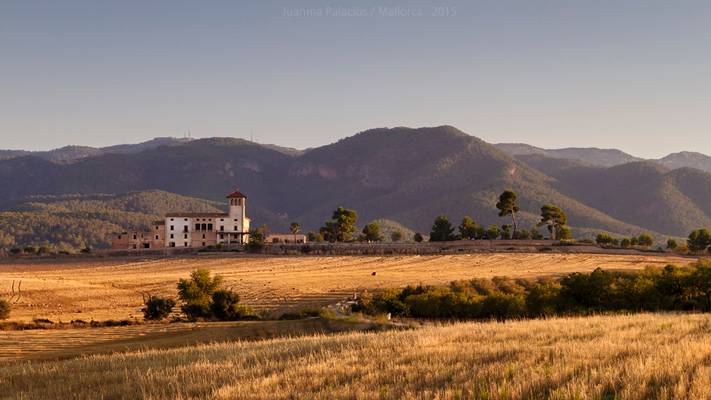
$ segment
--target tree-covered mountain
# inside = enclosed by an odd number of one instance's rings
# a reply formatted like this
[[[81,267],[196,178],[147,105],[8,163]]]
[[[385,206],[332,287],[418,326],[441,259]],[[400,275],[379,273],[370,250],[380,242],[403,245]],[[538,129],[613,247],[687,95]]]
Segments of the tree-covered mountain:
[[[160,191],[146,191],[117,195],[98,194],[88,195],[33,196],[24,202],[15,204],[0,212],[0,248],[21,247],[30,245],[51,247],[60,250],[90,247],[105,247],[109,245],[111,234],[127,229],[147,229],[152,221],[159,219],[168,212],[175,210],[181,210],[189,212],[220,212],[223,204]]]
[[[675,235],[684,236],[694,229],[705,226],[711,226],[711,174],[693,168],[683,168],[671,170],[655,162],[647,161],[630,163],[608,168],[590,166],[570,160],[556,160],[536,155],[518,156],[524,162],[556,179],[553,185],[557,190],[601,211],[615,218],[659,232]]]
[[[549,157],[539,154],[514,157],[492,145],[449,126],[414,129],[408,128],[372,129],[328,145],[301,152],[230,138],[200,139],[178,144],[151,147],[138,152],[106,153],[66,163],[56,163],[31,155],[0,161],[0,208],[6,209],[28,201],[29,196],[105,193],[117,195],[134,191],[159,190],[223,203],[225,194],[237,186],[248,196],[248,211],[255,225],[266,224],[274,230],[286,230],[291,221],[300,222],[304,231],[318,228],[338,205],[357,209],[361,222],[379,219],[392,220],[414,230],[427,233],[436,215],[447,214],[457,226],[463,215],[470,215],[481,225],[510,223],[508,219],[498,217],[495,208],[498,195],[505,189],[517,191],[521,210],[519,218],[523,227],[529,227],[539,221],[540,206],[547,203],[557,204],[567,212],[575,235],[587,237],[600,230],[627,235],[648,231],[669,235],[682,235],[709,220],[708,173],[687,169],[673,171],[646,163],[625,164],[609,168],[595,167],[582,162]]]
[[[512,143],[501,143],[494,145],[499,149],[513,156],[539,155],[556,159],[566,159],[579,161],[594,166],[602,166],[609,167],[642,160],[642,159],[616,149],[579,148],[544,149],[526,144]]]

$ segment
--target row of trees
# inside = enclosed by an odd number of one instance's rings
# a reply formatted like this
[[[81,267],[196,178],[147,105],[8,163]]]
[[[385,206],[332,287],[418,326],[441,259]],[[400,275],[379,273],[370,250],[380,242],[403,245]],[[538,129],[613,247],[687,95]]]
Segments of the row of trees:
[[[646,233],[641,234],[637,237],[626,238],[618,239],[607,233],[599,233],[595,240],[598,245],[605,247],[615,247],[630,248],[635,246],[646,247],[651,247],[654,243],[652,236]],[[675,247],[676,241],[670,240],[668,247],[670,248]]]
[[[711,232],[705,228],[692,231],[689,235],[686,241],[686,249],[682,246],[673,238],[669,238],[666,243],[666,248],[672,251],[698,253],[696,254],[707,252],[711,253]],[[637,246],[642,247],[651,247],[654,243],[653,237],[647,233],[643,233],[637,237],[625,238],[619,239],[607,233],[599,233],[595,240],[598,245],[605,247],[612,247],[629,248]]]
[[[582,315],[599,312],[626,311],[697,310],[711,312],[711,262],[700,262],[693,266],[682,268],[670,265],[662,269],[651,269],[635,272],[615,272],[598,269],[590,273],[573,273],[559,280],[513,280],[506,278],[483,279],[455,282],[446,287],[424,286],[410,286],[403,289],[390,289],[376,295],[364,295],[355,306],[353,310],[370,314],[389,313],[396,316],[439,319],[501,319],[563,315]]]
[[[554,205],[544,205],[541,209],[541,221],[530,229],[518,229],[516,214],[519,209],[516,200],[516,194],[511,191],[505,191],[500,197],[497,206],[500,216],[510,215],[512,219],[512,225],[505,224],[500,226],[494,225],[487,227],[478,224],[469,216],[464,216],[458,228],[458,235],[446,215],[440,215],[435,220],[430,235],[430,241],[448,241],[462,239],[487,239],[491,240],[498,239],[543,239],[544,237],[537,229],[545,225],[551,239],[560,240],[571,238],[571,232],[567,224],[567,216],[563,210]]]
[[[550,204],[544,205],[541,209],[541,221],[530,229],[520,229],[517,217],[520,208],[518,204],[516,193],[510,190],[505,190],[499,197],[496,207],[500,217],[511,217],[511,224],[483,226],[478,224],[469,215],[463,218],[457,233],[446,215],[436,217],[430,233],[430,241],[446,241],[462,239],[543,239],[544,237],[537,229],[544,226],[548,231],[550,239],[567,239],[571,237],[571,232],[567,224],[568,218],[566,214],[560,207]],[[378,242],[384,239],[379,225],[375,222],[367,223],[359,233],[356,227],[358,216],[355,210],[338,207],[333,213],[331,218],[316,232],[308,232],[308,241],[349,242],[353,241],[372,242]],[[390,239],[395,242],[403,239],[403,233],[396,230],[390,234]],[[300,224],[293,222],[289,228],[294,235],[300,231]],[[411,239],[419,243],[424,239],[422,234],[416,232]]]

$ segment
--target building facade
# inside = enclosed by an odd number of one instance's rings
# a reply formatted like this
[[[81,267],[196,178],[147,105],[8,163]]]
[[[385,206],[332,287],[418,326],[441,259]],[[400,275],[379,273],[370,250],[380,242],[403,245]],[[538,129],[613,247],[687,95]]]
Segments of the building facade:
[[[227,213],[183,213],[179,212],[166,214],[163,221],[156,221],[148,231],[139,231],[123,232],[114,236],[112,243],[112,249],[148,249],[186,247],[203,247],[220,244],[244,244],[248,242],[249,238],[250,219],[246,216],[246,196],[237,190],[227,195],[229,206]]]

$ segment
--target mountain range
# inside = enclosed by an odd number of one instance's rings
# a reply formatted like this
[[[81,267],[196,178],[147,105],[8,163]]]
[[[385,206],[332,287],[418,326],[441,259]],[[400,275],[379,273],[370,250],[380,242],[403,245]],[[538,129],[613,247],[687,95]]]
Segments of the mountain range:
[[[673,153],[659,159],[645,159],[634,156],[617,149],[578,148],[545,149],[526,144],[514,143],[501,143],[494,145],[499,149],[515,157],[537,155],[556,159],[575,160],[592,166],[609,167],[640,161],[647,161],[661,165],[670,169],[689,168],[699,169],[706,172],[711,172],[711,157],[701,153],[688,151]]]
[[[114,196],[134,192],[157,190],[222,203],[227,192],[238,186],[248,197],[248,212],[257,225],[266,224],[273,230],[284,230],[292,220],[300,222],[305,230],[317,229],[339,205],[358,210],[361,223],[384,218],[425,234],[438,214],[448,214],[457,225],[463,215],[471,215],[481,225],[509,223],[507,219],[498,217],[495,208],[498,195],[505,189],[513,189],[519,196],[521,225],[528,227],[539,221],[540,206],[547,203],[557,204],[567,212],[574,234],[579,237],[589,237],[601,231],[627,236],[649,231],[660,239],[667,236],[686,236],[690,230],[711,225],[711,175],[707,156],[696,153],[681,153],[658,160],[641,160],[618,150],[582,149],[547,150],[526,145],[490,144],[450,126],[423,128],[381,128],[365,131],[332,144],[303,151],[232,138],[156,140],[138,145],[114,146],[73,158],[59,148],[53,158],[44,153],[17,154],[0,162],[0,209],[13,210],[37,196],[55,196],[105,194]]]

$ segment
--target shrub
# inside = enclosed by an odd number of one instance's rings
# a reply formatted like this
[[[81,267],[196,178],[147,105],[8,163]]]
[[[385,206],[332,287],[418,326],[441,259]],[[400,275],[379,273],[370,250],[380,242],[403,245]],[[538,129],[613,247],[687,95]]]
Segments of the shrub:
[[[546,283],[538,283],[531,287],[525,298],[527,313],[528,315],[533,317],[554,315],[558,310],[558,299],[561,287],[559,283],[555,282],[548,282]]]
[[[144,306],[141,311],[142,311],[146,320],[161,320],[167,318],[176,304],[175,300],[168,298],[163,298],[155,296],[150,296],[145,299]]]
[[[4,320],[9,318],[10,314],[11,308],[10,302],[4,299],[0,298],[0,320]]]
[[[675,239],[671,239],[671,238],[667,240],[667,249],[674,250],[678,248],[678,244]]]
[[[620,243],[620,246],[623,248],[630,248],[632,245],[632,243],[630,239],[628,238],[623,238]]]
[[[610,234],[606,233],[601,233],[597,235],[596,239],[596,243],[601,246],[608,246],[612,245],[615,240]]]
[[[646,233],[644,233],[638,236],[638,243],[639,245],[644,247],[648,247],[652,246],[654,242],[652,236]]]
[[[223,278],[219,275],[212,277],[210,275],[210,271],[206,269],[199,269],[192,272],[190,280],[182,279],[181,278],[177,286],[179,299],[184,303],[181,308],[184,314],[191,320],[195,320],[199,318],[208,318],[212,315],[210,309],[213,293],[220,288],[223,282]]]
[[[706,250],[711,244],[711,232],[706,228],[692,231],[689,236],[687,242],[689,250],[695,252],[701,252]]]
[[[525,300],[523,296],[514,294],[496,293],[485,298],[482,304],[481,316],[485,318],[494,318],[498,320],[502,320],[514,318],[520,318],[524,316],[526,311],[525,304]]]
[[[418,232],[416,232],[413,236],[413,240],[418,243],[422,242],[423,240],[423,235]]]
[[[214,292],[212,296],[212,302],[210,306],[212,317],[220,320],[229,321],[240,319],[244,313],[244,309],[239,305],[240,297],[238,294],[230,290],[221,289]]]

